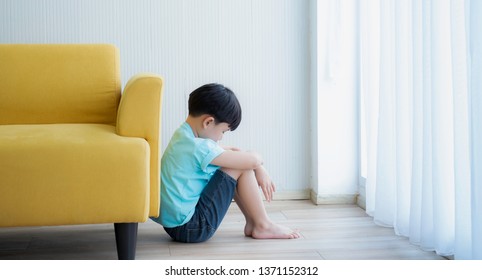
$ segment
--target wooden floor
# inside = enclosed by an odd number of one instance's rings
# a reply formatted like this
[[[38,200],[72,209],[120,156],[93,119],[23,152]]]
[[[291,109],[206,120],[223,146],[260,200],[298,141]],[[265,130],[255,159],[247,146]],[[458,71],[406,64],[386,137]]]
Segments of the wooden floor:
[[[391,228],[386,228],[375,225],[370,217],[365,214],[364,210],[354,205],[333,205],[317,206],[308,201],[276,201],[266,204],[267,210],[271,218],[277,222],[300,230],[302,237],[296,240],[255,240],[243,236],[244,219],[236,204],[232,205],[221,227],[213,238],[207,242],[199,244],[184,244],[172,242],[169,237],[158,224],[151,221],[139,225],[137,252],[137,259],[169,259],[173,260],[188,259],[284,259],[309,260],[324,259],[347,260],[368,259],[380,260],[385,259],[403,260],[408,259],[445,259],[432,252],[426,252],[409,243],[407,238],[396,236]],[[116,251],[113,225],[84,225],[76,226],[22,228],[0,228],[0,259],[116,259]]]

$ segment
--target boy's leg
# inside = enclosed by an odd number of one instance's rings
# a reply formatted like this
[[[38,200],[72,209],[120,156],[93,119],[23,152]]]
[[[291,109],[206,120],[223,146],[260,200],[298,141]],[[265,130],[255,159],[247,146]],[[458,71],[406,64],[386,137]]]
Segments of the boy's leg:
[[[166,232],[175,240],[181,242],[194,243],[206,241],[214,234],[224,217],[229,207],[234,196],[237,182],[230,176],[219,169],[213,176],[202,193],[193,216],[189,222],[181,226],[173,228],[165,228]]]
[[[275,224],[269,219],[259,192],[259,188],[255,176],[254,171],[250,170],[243,170],[245,171],[227,169],[223,169],[224,172],[236,179],[238,183],[236,189],[235,200],[246,218],[245,235],[260,239],[275,239],[277,238],[286,239],[299,238],[299,233],[286,227]]]
[[[234,199],[236,203],[245,217],[246,223],[244,231],[245,236],[250,237],[252,237],[252,226],[254,223],[254,222],[250,217],[247,212],[246,208],[243,204],[242,199],[240,199],[238,194],[237,189],[235,193]]]

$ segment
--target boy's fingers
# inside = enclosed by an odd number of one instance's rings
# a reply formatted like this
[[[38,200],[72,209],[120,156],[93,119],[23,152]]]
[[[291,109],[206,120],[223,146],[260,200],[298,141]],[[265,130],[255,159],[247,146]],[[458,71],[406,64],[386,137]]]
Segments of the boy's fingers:
[[[264,189],[265,191],[265,197],[268,202],[270,201],[269,189],[265,187]]]
[[[266,184],[263,188],[262,186],[263,193],[267,201],[269,202],[271,201],[271,197],[270,188],[266,187]]]

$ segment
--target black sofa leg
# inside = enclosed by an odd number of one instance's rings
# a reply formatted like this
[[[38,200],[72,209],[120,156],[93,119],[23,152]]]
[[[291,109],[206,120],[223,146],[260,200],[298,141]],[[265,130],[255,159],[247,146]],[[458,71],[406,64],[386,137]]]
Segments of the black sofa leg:
[[[115,223],[114,225],[115,231],[117,250],[119,260],[135,260],[137,237],[138,227],[138,223]]]

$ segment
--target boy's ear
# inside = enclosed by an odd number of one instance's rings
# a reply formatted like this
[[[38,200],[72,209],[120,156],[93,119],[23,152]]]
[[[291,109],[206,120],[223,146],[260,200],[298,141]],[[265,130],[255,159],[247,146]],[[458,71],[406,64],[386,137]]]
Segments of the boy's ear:
[[[207,128],[212,122],[213,124],[215,120],[214,117],[210,116],[206,116],[203,121],[203,128]]]

